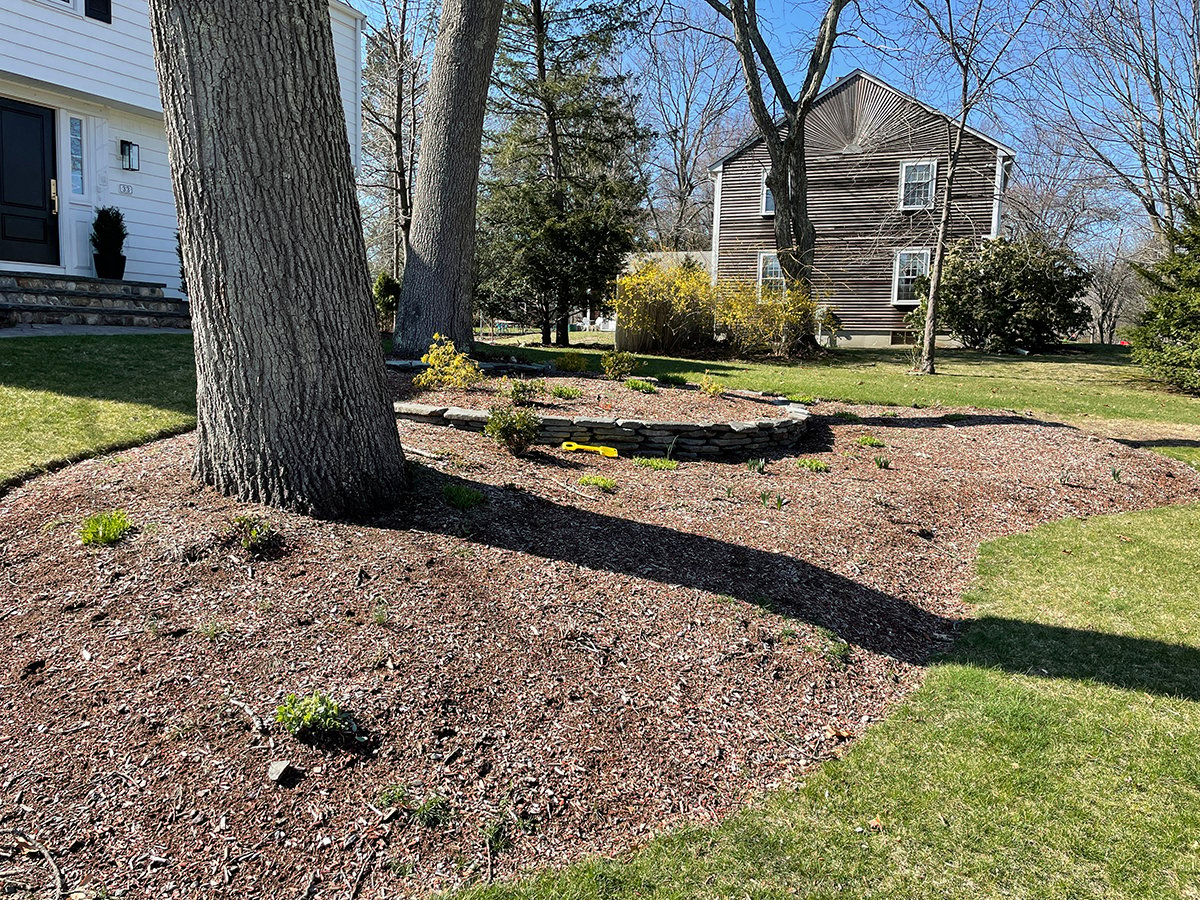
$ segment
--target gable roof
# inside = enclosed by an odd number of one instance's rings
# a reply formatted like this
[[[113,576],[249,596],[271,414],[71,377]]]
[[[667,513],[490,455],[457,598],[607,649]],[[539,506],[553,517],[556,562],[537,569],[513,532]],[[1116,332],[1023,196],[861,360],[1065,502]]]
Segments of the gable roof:
[[[854,81],[861,80],[873,85],[897,99],[912,104],[928,113],[948,121],[953,121],[948,115],[928,104],[898,89],[879,78],[858,67],[821,91],[814,101],[813,110],[835,91],[841,90]],[[764,137],[757,132],[730,152],[721,157],[708,167],[710,172],[720,171],[724,164],[736,158],[762,142]],[[964,131],[993,146],[1008,156],[1015,156],[1015,151],[1007,145],[968,125]]]

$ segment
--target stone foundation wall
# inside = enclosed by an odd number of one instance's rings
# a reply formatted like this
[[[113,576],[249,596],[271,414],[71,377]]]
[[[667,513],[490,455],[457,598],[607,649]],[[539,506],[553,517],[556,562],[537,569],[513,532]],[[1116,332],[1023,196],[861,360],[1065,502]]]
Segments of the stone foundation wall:
[[[709,422],[688,422],[623,418],[542,416],[538,443],[556,445],[565,441],[613,447],[625,455],[666,456],[682,460],[736,456],[747,458],[773,450],[790,448],[806,431],[809,413],[805,406],[776,399],[781,416],[743,421]],[[396,418],[481,432],[489,420],[487,411],[398,402],[394,404]]]

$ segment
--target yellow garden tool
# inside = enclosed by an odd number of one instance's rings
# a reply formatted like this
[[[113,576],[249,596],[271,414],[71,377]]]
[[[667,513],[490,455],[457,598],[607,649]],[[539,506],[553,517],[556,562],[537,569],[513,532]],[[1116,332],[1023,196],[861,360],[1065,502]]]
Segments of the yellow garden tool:
[[[593,452],[607,458],[616,458],[619,452],[614,448],[605,446],[587,445],[583,445],[568,441],[561,444],[562,449],[569,451],[580,451]]]

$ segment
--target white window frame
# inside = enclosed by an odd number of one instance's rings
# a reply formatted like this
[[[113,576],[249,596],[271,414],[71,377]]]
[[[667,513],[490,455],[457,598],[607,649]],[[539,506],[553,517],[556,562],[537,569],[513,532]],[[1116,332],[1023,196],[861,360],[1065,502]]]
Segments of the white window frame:
[[[771,194],[772,200],[772,209],[767,209],[767,197],[770,192],[767,183],[768,170],[764,169],[762,172],[760,194],[760,215],[767,217],[773,217],[775,214],[773,193]]]
[[[765,262],[767,258],[771,257],[775,258],[778,264],[777,251],[773,250],[759,250],[758,255],[757,278],[758,291],[760,298],[764,282],[764,274]],[[786,289],[786,282],[782,286]],[[782,281],[782,269],[780,269],[781,276]]]
[[[73,14],[81,18],[83,17],[83,0],[39,0],[44,5],[59,9]]]
[[[898,208],[902,211],[917,211],[931,209],[935,206],[937,187],[937,160],[933,158],[906,160],[900,163],[898,199]],[[905,204],[905,195],[906,176],[909,169],[919,166],[929,166],[931,175],[929,183],[930,189],[928,201],[922,204]]]
[[[923,255],[925,260],[925,274],[928,275],[931,262],[931,249],[926,247],[913,247],[897,250],[894,258],[892,292],[891,302],[893,306],[904,307],[916,307],[919,302],[902,301],[899,297],[899,293],[901,266],[901,260],[906,255]]]

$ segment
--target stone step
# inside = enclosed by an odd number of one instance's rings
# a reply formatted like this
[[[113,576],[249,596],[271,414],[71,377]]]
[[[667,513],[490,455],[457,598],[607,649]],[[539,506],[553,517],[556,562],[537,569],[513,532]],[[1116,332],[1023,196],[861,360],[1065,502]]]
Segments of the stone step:
[[[162,296],[161,292],[156,296],[136,295],[82,291],[39,289],[21,290],[17,291],[0,288],[0,307],[25,307],[112,310],[131,310],[189,315],[186,301]]]
[[[0,298],[0,326],[27,324],[97,325],[112,326],[182,328],[189,328],[192,324],[185,304],[179,304],[175,309],[164,311],[130,308],[76,307],[67,306],[6,303]]]
[[[0,272],[0,293],[10,292],[29,293],[81,293],[114,296],[125,296],[163,299],[165,285],[158,283],[103,279],[80,276],[57,276],[34,273]]]

